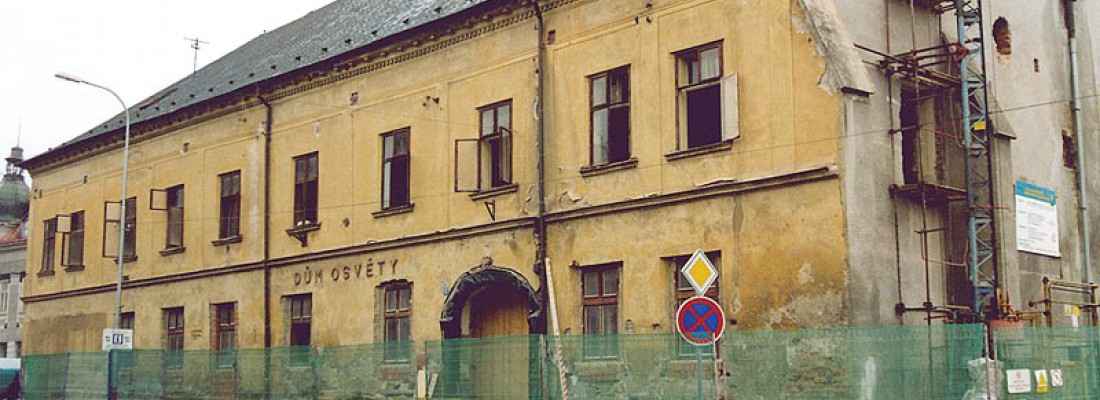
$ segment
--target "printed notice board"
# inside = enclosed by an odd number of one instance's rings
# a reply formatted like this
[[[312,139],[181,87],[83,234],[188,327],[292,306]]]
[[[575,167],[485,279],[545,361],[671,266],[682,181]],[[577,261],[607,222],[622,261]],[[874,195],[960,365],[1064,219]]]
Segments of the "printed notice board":
[[[1016,209],[1017,249],[1021,251],[1060,258],[1056,198],[1056,192],[1050,189],[1026,183],[1018,180],[1015,186],[1016,190],[1015,201]]]

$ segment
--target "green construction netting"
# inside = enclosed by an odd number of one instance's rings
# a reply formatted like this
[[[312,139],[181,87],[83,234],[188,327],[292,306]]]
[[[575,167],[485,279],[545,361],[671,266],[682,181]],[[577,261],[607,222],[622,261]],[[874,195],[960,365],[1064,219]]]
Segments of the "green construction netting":
[[[739,399],[961,399],[976,385],[968,369],[969,361],[981,359],[986,338],[983,325],[950,325],[944,326],[853,328],[776,331],[746,331],[730,332],[722,345],[728,367],[727,388]]]
[[[1006,372],[1013,370],[1025,370],[1030,382],[1030,392],[1010,394],[1006,391],[1002,392],[1009,399],[1015,398],[1040,399],[1100,399],[1100,328],[1000,328],[993,330],[1001,369]],[[1040,389],[1040,382],[1034,371],[1042,371],[1046,381],[1044,389]],[[1052,374],[1061,374],[1061,385],[1056,387]]]
[[[102,352],[96,353],[71,353],[23,357],[24,378],[21,383],[25,399],[86,399],[107,398],[108,377],[107,354]]]
[[[563,398],[566,391],[571,399],[810,399],[833,398],[860,399],[970,399],[980,381],[967,366],[981,361],[986,337],[982,325],[935,326],[776,331],[729,331],[718,346],[698,347],[686,344],[677,334],[523,336],[311,348],[305,347],[226,351],[190,350],[186,351],[140,350],[91,353],[26,356],[24,360],[24,391],[27,399],[82,398],[105,398],[110,390],[124,399],[302,399],[415,398],[419,392],[430,398],[464,399]],[[1020,358],[1024,348],[1033,357],[1042,350],[1044,359],[1088,364],[1065,364],[1066,394],[1090,371],[1095,375],[1096,334],[1087,347],[1074,350],[1062,340],[1058,351],[1048,350],[1051,337],[1034,334],[1024,341],[1000,346],[1008,364],[1033,360]],[[1085,343],[1084,336],[1074,336],[1076,343]]]

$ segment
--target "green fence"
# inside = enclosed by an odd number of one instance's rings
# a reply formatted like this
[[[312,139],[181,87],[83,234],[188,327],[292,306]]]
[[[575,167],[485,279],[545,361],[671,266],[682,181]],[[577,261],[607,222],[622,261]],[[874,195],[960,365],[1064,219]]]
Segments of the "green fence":
[[[1008,399],[1100,399],[1100,329],[1094,328],[998,328],[993,332],[1002,369],[1006,372],[1013,371],[1018,374],[1027,374],[1031,392],[1015,394],[1005,392]],[[1040,377],[1035,375],[1037,370],[1046,382],[1040,382]],[[1060,375],[1057,383],[1054,375]],[[1003,385],[1007,390],[1008,382]]]
[[[950,325],[946,326],[917,327],[848,328],[844,329],[734,332],[722,343],[727,355],[725,362],[729,366],[728,391],[740,399],[961,399],[974,385],[967,368],[968,361],[982,358],[986,333],[982,325]]]
[[[24,394],[27,399],[101,399],[113,394],[122,399],[343,399],[428,397],[454,399],[562,399],[566,391],[571,399],[980,399],[985,380],[978,378],[987,340],[983,325],[824,329],[780,331],[729,331],[717,347],[690,347],[676,334],[524,336],[312,348],[300,347],[220,352],[201,350],[185,351],[143,350],[28,356],[24,358]],[[1005,398],[1100,399],[1100,330],[1029,328],[997,331],[995,336],[998,355],[992,386]],[[1045,370],[1048,378],[1059,370],[1063,386],[1048,385],[1046,393],[1037,394],[1038,385],[1032,374],[1030,394],[1006,394],[1005,370]]]
[[[107,388],[108,374],[106,353],[97,353],[72,353],[35,356],[27,356],[23,358],[23,372],[25,377],[22,381],[25,399],[84,399],[107,398]]]

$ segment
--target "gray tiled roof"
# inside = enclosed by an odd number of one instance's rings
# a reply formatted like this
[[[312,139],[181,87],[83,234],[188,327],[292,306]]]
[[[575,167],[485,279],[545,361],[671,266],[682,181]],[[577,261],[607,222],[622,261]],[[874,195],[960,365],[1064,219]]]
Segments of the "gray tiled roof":
[[[350,51],[477,6],[491,0],[337,0],[275,30],[265,33],[187,77],[175,83],[130,108],[133,123],[149,120],[233,91],[257,82],[279,76],[321,62]],[[35,159],[124,126],[122,113]]]

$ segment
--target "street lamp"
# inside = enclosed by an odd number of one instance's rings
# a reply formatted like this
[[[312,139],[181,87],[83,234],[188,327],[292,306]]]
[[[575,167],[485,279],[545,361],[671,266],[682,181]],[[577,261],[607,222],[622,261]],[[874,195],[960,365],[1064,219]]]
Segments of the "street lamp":
[[[130,135],[130,116],[128,107],[119,95],[109,88],[96,84],[66,73],[56,73],[54,77],[70,82],[87,85],[107,91],[119,101],[123,108],[125,116],[125,132],[123,153],[121,187],[119,223],[118,251],[116,255],[117,259],[116,304],[114,318],[114,329],[121,329],[122,295],[124,252],[126,224],[126,207],[127,177]]]

